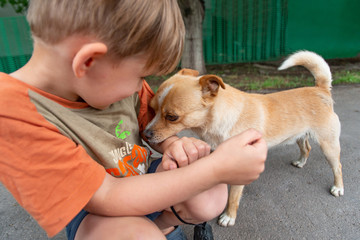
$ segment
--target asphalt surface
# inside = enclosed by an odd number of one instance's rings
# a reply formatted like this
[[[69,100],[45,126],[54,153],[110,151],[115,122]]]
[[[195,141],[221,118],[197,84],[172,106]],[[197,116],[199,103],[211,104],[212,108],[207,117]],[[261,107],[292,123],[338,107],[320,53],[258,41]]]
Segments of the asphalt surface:
[[[341,140],[342,151],[341,156],[345,189],[345,195],[337,198],[331,195],[329,190],[333,182],[333,174],[320,149],[315,143],[311,141],[312,149],[308,162],[303,169],[296,168],[290,164],[292,160],[297,159],[299,152],[297,145],[283,146],[272,148],[269,152],[265,171],[258,180],[245,187],[244,194],[239,207],[237,220],[235,226],[226,228],[218,226],[215,219],[210,222],[213,228],[215,239],[223,240],[284,239],[332,239],[351,240],[360,239],[360,110],[360,85],[349,85],[333,87],[333,97],[335,101],[335,111],[339,116],[342,125]],[[45,233],[37,224],[16,202],[4,187],[0,184],[0,240],[22,239],[27,240],[33,239],[42,240],[48,239]],[[193,239],[192,226],[185,226],[184,229],[188,239]],[[65,232],[61,231],[53,240],[66,240]]]

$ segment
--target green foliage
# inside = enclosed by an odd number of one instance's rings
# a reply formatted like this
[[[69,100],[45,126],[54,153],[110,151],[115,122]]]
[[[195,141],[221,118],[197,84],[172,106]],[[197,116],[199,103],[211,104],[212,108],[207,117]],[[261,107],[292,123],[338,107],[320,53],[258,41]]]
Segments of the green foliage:
[[[28,7],[28,0],[0,0],[0,7],[4,7],[8,2],[12,6],[16,13],[25,13]]]
[[[348,71],[342,71],[335,74],[334,73],[334,78],[333,85],[339,84],[354,83],[360,83],[360,71],[352,71],[346,70]]]

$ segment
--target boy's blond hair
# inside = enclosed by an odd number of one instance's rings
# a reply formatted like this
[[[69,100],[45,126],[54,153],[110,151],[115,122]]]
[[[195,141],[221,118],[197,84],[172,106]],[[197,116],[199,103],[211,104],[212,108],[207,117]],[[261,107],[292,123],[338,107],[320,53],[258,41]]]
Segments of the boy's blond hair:
[[[63,40],[68,36],[77,35],[93,36],[104,42],[107,46],[109,55],[117,60],[140,53],[145,53],[149,55],[148,61],[146,65],[147,70],[155,68],[156,74],[163,74],[168,73],[175,68],[179,61],[182,53],[184,41],[185,31],[184,25],[178,5],[176,0],[30,0],[27,18],[35,41],[39,40],[47,44],[55,44]]]

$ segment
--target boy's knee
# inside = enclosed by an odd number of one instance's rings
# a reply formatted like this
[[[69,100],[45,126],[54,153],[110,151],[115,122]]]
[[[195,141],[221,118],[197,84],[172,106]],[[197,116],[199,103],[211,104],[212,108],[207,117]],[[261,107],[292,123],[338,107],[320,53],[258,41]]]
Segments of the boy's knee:
[[[93,215],[89,214],[83,221],[80,226],[76,234],[75,240],[82,239],[150,239],[148,240],[157,239],[167,239],[164,235],[160,230],[153,222],[148,219],[144,217],[105,217]]]
[[[209,199],[208,202],[203,203],[198,205],[196,204],[193,205],[188,208],[189,214],[193,219],[196,223],[201,223],[207,221],[209,221],[217,217],[222,213],[226,206],[226,201],[221,201],[215,200],[217,201],[212,201],[212,199]]]
[[[136,224],[132,226],[131,232],[128,236],[130,237],[123,239],[147,239],[151,240],[166,239],[165,235],[161,232],[161,231],[154,223],[147,219],[142,219],[145,221],[140,221]]]
[[[184,204],[184,211],[187,211],[184,215],[188,217],[189,222],[194,223],[200,223],[205,221],[209,221],[217,217],[222,213],[225,208],[227,203],[228,194],[227,185],[219,185],[207,192]]]

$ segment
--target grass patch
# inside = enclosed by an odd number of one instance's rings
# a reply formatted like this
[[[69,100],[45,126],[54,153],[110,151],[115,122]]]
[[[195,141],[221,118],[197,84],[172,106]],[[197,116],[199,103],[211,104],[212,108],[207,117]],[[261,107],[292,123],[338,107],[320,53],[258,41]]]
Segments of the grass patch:
[[[360,71],[350,71],[346,70],[348,71],[341,71],[334,74],[333,79],[333,85],[342,84],[351,84],[360,83]]]
[[[307,78],[276,76],[272,76],[270,77],[265,77],[262,79],[258,78],[254,80],[250,80],[250,78],[246,78],[245,81],[233,82],[235,81],[230,81],[230,85],[236,88],[244,90],[256,91],[263,90],[269,90],[284,89],[301,87],[306,86],[313,86],[315,81],[311,78]]]

